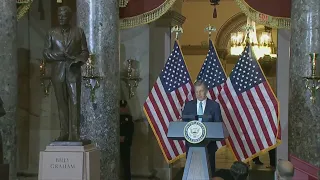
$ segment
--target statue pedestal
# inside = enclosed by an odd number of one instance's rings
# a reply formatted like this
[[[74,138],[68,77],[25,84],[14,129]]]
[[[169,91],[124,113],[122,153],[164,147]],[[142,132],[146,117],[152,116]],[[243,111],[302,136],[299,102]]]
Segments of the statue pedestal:
[[[0,164],[0,174],[1,180],[9,180],[9,164]]]
[[[40,152],[39,163],[39,180],[47,179],[61,180],[71,179],[74,180],[100,180],[100,153],[93,144],[82,146],[47,146],[45,150]]]

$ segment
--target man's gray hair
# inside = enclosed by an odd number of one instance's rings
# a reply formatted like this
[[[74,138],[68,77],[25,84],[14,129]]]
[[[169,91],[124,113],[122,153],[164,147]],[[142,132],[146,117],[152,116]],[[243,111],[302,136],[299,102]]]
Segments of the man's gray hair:
[[[62,6],[58,7],[58,12],[61,11],[66,11],[70,14],[72,14],[72,11],[70,7],[66,6]]]
[[[208,91],[207,85],[204,81],[200,80],[197,80],[194,84],[195,88],[197,86],[204,86],[207,91]]]
[[[240,161],[237,161],[233,163],[230,169],[230,172],[232,176],[235,180],[243,180],[247,179],[249,172],[249,168],[246,163],[244,163]]]

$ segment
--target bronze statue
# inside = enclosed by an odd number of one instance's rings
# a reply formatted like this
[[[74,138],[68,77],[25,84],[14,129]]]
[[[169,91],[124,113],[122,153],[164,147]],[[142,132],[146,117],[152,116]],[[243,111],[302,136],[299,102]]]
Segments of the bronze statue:
[[[51,64],[51,80],[55,93],[58,106],[60,125],[60,135],[57,139],[57,141],[79,141],[80,139],[79,125],[80,117],[80,106],[81,84],[81,66],[86,63],[89,57],[89,54],[85,35],[82,29],[78,27],[73,27],[69,24],[72,16],[72,12],[70,8],[66,6],[58,7],[58,14],[59,26],[51,29],[48,33],[45,41],[45,45],[43,55],[47,62]]]

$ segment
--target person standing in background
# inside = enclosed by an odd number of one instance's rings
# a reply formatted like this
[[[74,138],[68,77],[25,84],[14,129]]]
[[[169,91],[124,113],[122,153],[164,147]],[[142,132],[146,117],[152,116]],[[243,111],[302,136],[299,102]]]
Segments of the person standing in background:
[[[131,164],[130,166],[131,160],[130,162],[131,156],[131,149],[132,141],[134,130],[134,124],[132,120],[132,116],[130,115],[127,107],[127,103],[125,100],[121,100],[120,103],[120,156],[124,174],[124,179],[127,180],[131,180]]]

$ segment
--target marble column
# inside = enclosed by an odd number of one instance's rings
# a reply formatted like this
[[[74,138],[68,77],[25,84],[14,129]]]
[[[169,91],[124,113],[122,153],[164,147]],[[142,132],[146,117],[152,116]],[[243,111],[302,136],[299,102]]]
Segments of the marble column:
[[[289,154],[309,163],[314,166],[320,167],[320,118],[320,94],[318,89],[316,102],[313,104],[309,98],[311,94],[305,87],[305,81],[302,76],[311,76],[311,66],[309,57],[309,53],[320,53],[320,5],[318,0],[292,0],[291,17],[291,39],[290,46],[291,50],[290,55],[290,87],[289,110]],[[320,70],[318,65],[317,75],[319,75]],[[317,63],[320,63],[318,59]]]
[[[281,135],[282,135],[281,139],[282,143],[276,148],[277,158],[280,159],[288,160],[288,119],[289,97],[289,80],[290,52],[290,31],[286,29],[279,29],[277,37],[277,45],[278,51],[277,58],[277,86],[276,90],[277,97],[280,103],[280,113],[281,131]]]
[[[119,141],[119,101],[120,91],[119,84],[120,80],[119,73],[119,11],[118,0],[77,0],[77,23],[79,27],[83,28],[86,36],[90,53],[94,54],[96,62],[95,66],[97,75],[102,76],[103,79],[100,82],[100,87],[95,92],[96,98],[94,103],[90,102],[90,90],[83,85],[82,90],[81,107],[82,105],[81,116],[81,137],[84,138],[89,139],[96,143],[101,152],[101,179],[106,180],[114,180],[119,179],[119,154],[120,148]]]
[[[2,135],[4,158],[4,164],[10,164],[10,179],[14,179],[16,175],[16,120],[17,98],[17,76],[18,72],[16,39],[17,21],[16,1],[8,0],[3,0],[0,4],[0,57],[1,61],[0,72],[0,96],[3,101],[5,110],[7,114],[0,118],[0,132]]]
[[[131,58],[139,61],[140,76],[142,79],[139,84],[135,91],[135,96],[129,99],[129,93],[127,85],[124,81],[121,81],[121,99],[127,100],[130,113],[133,117],[134,121],[134,133],[132,142],[131,153],[131,172],[133,178],[150,179],[155,175],[155,171],[153,171],[152,156],[153,149],[151,144],[154,141],[152,131],[149,125],[142,109],[144,103],[146,99],[149,94],[149,76],[151,72],[149,69],[149,65],[151,60],[150,55],[150,45],[149,45],[152,40],[150,38],[150,29],[149,25],[142,25],[137,27],[121,30],[120,38],[121,42],[120,66],[123,70],[125,61]]]

